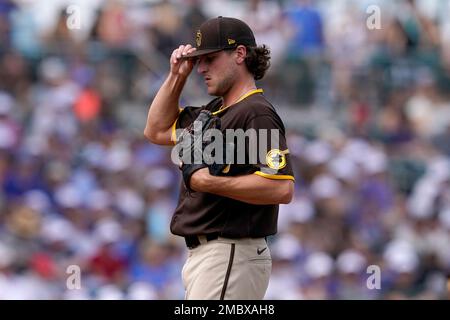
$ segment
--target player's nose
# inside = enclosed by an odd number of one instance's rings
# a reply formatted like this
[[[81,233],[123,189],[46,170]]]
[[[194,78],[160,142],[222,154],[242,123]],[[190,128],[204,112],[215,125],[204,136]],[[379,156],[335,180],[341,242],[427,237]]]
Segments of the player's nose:
[[[200,58],[198,62],[197,68],[197,72],[200,74],[202,74],[206,73],[207,69],[207,66],[205,62],[204,63],[204,59]]]

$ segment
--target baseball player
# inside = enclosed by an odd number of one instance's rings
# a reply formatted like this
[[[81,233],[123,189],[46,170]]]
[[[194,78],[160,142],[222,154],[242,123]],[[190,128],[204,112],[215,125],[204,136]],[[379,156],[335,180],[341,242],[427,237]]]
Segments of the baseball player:
[[[213,175],[207,165],[194,167],[183,165],[183,177],[178,204],[171,221],[171,233],[184,237],[188,250],[188,257],[182,271],[182,277],[186,292],[185,299],[263,299],[268,286],[272,265],[271,257],[266,238],[277,232],[278,205],[291,202],[294,188],[294,180],[282,121],[261,90],[256,87],[255,82],[263,77],[269,66],[270,53],[266,46],[257,45],[252,31],[246,23],[235,18],[217,17],[204,22],[195,34],[196,46],[180,45],[170,56],[170,72],[150,106],[144,135],[153,143],[163,145],[177,145],[178,130],[191,126],[204,110],[220,119],[220,130],[266,130],[270,137],[264,141],[258,138],[257,148],[266,147],[265,157],[259,157],[257,163],[232,163],[217,175]],[[203,76],[208,94],[216,97],[204,106],[179,108],[180,94],[195,64],[198,73]],[[272,132],[277,132],[275,144]],[[247,153],[245,159],[250,159]]]

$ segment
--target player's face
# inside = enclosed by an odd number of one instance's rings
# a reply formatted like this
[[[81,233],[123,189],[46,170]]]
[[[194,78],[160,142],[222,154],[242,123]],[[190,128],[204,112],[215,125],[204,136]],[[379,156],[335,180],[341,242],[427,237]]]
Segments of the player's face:
[[[234,64],[232,55],[228,52],[224,51],[217,52],[199,57],[197,70],[204,78],[207,88],[208,94],[216,96],[224,96],[230,89],[234,83],[236,78],[236,65]]]

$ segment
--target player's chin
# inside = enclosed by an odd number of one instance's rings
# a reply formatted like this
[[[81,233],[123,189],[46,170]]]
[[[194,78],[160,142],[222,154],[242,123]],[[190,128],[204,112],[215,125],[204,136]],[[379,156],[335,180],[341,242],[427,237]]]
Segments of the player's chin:
[[[225,95],[224,94],[224,90],[219,86],[215,86],[211,84],[210,83],[207,87],[207,91],[209,95],[213,96],[217,96],[217,97]]]
[[[207,87],[207,91],[209,95],[216,96],[218,96],[218,92],[217,88],[216,88],[212,86],[208,85]]]

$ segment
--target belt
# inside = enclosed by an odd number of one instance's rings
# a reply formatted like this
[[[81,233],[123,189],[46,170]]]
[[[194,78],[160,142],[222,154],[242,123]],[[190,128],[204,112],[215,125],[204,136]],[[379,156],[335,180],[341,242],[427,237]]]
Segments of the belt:
[[[186,236],[185,239],[186,245],[189,249],[193,249],[197,247],[202,244],[200,240],[199,236]],[[202,236],[207,242],[218,239],[219,238],[219,234],[217,233],[212,233],[214,234],[209,234]]]

